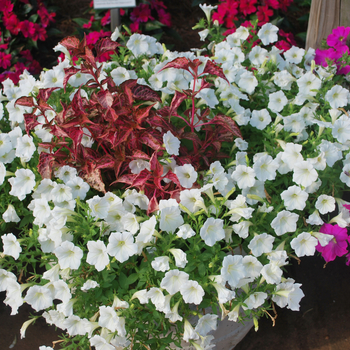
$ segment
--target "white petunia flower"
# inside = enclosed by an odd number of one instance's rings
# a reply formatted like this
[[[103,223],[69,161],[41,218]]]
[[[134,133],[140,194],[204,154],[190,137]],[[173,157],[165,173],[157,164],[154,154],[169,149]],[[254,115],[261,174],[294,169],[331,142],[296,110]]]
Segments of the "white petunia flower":
[[[316,181],[318,177],[318,173],[317,172],[309,161],[302,161],[295,163],[293,169],[293,181],[299,185],[304,186],[302,187],[307,187],[309,186]]]
[[[165,289],[168,293],[172,295],[177,293],[180,289],[180,286],[184,284],[189,278],[189,275],[186,273],[177,269],[175,269],[166,272],[161,282],[160,287]]]
[[[34,285],[28,289],[27,293],[24,299],[28,304],[32,306],[34,310],[38,311],[49,308],[53,305],[53,299],[51,290],[45,286]]]
[[[300,234],[295,238],[291,241],[291,245],[292,249],[294,249],[295,252],[298,257],[307,256],[313,256],[315,253],[316,247],[318,243],[318,242],[317,238],[313,237],[310,233],[306,232],[303,232]]]
[[[178,231],[176,233],[177,236],[182,238],[185,239],[189,238],[195,235],[196,235],[196,233],[189,224],[185,224],[180,226]]]
[[[175,260],[175,264],[177,267],[184,268],[186,265],[188,261],[187,262],[187,257],[186,253],[182,250],[177,248],[172,248],[168,251],[174,256]]]
[[[295,47],[297,46],[292,46],[290,49],[285,52],[284,51],[284,56],[287,62],[297,64],[299,64],[302,60],[305,53],[305,50],[301,48]]]
[[[154,270],[164,272],[170,269],[169,263],[170,259],[168,256],[160,256],[162,257],[157,257],[151,262],[151,266],[152,266]]]
[[[179,155],[180,142],[179,139],[172,134],[171,131],[169,131],[163,135],[163,142],[165,145],[166,150],[168,154],[173,155]]]
[[[319,196],[315,204],[315,208],[319,211],[319,213],[323,215],[327,213],[332,212],[335,210],[335,201],[334,197],[323,194]]]
[[[258,257],[264,253],[269,253],[272,251],[273,247],[273,243],[275,239],[273,236],[267,234],[267,233],[263,233],[255,236],[251,241],[248,246],[248,247],[252,252],[252,254],[256,257]]]
[[[191,188],[196,180],[197,180],[197,173],[194,168],[191,164],[186,164],[182,166],[176,166],[174,170],[175,173],[178,178],[180,183],[182,187],[189,188]]]
[[[237,184],[241,189],[248,188],[254,186],[256,180],[255,179],[255,173],[254,169],[251,168],[244,165],[238,165],[235,170],[232,174],[231,176],[233,180],[237,182]]]
[[[24,169],[22,168],[15,171],[15,177],[12,177],[8,180],[12,187],[10,192],[9,193],[9,194],[17,197],[21,201],[25,198],[27,194],[31,193],[34,188],[35,184],[35,176],[33,172],[29,169]]]
[[[240,280],[240,279],[245,277],[245,269],[243,263],[243,257],[240,255],[229,255],[224,257],[223,261],[223,265],[221,269],[221,275],[224,281],[229,283],[229,285],[233,288],[235,288],[238,284]]]
[[[16,223],[20,221],[20,219],[16,212],[16,211],[13,205],[11,204],[9,204],[7,210],[3,213],[2,217],[4,221],[8,223],[9,222],[16,222]]]
[[[260,130],[263,130],[272,120],[270,115],[267,109],[263,109],[261,110],[253,110],[250,121],[250,124]]]
[[[276,42],[278,39],[278,35],[277,35],[279,28],[274,25],[270,23],[265,23],[258,32],[258,36],[264,45],[268,45],[268,44]]]
[[[98,240],[96,241],[88,241],[87,243],[87,247],[89,251],[87,255],[86,262],[90,264],[90,265],[94,265],[97,271],[102,271],[109,263],[109,257],[107,253],[107,249],[103,241]]]
[[[269,99],[268,108],[273,112],[279,112],[287,105],[288,101],[288,100],[283,91],[278,91],[269,95]]]
[[[295,232],[297,227],[297,222],[299,218],[299,215],[290,212],[285,210],[279,212],[276,217],[272,220],[271,225],[271,226],[274,230],[276,234],[276,235],[280,236],[288,232]]]
[[[80,289],[85,292],[89,290],[89,289],[93,289],[99,287],[100,287],[99,283],[95,282],[97,281],[91,280],[87,280]]]
[[[306,205],[306,201],[308,197],[308,194],[299,187],[294,185],[295,186],[291,186],[286,190],[281,193],[281,197],[287,210],[292,210],[296,209],[298,210],[302,210],[304,209]]]
[[[205,242],[208,246],[213,246],[216,242],[221,240],[225,238],[225,231],[223,227],[224,221],[221,219],[215,219],[211,217],[209,218],[207,218],[207,219],[203,225],[200,230],[200,235],[201,237]]]
[[[192,303],[198,305],[202,302],[203,298],[203,297],[205,293],[203,289],[199,284],[197,281],[187,280],[180,286],[180,292],[185,302],[186,303],[190,304]]]
[[[333,108],[337,108],[346,106],[348,104],[349,92],[348,90],[339,85],[335,85],[328,91],[327,92],[325,96],[326,101],[329,102],[330,106]]]
[[[78,269],[80,265],[81,259],[83,257],[83,253],[82,249],[76,246],[71,242],[67,241],[65,241],[53,251],[55,252],[54,253],[58,259],[58,263],[59,263],[61,269],[69,268],[72,269]]]
[[[3,251],[5,255],[7,255],[12,256],[16,261],[19,257],[19,255],[22,251],[20,244],[17,240],[16,236],[15,236],[11,233],[7,234],[3,234],[1,237],[3,244]]]
[[[107,246],[107,253],[111,256],[115,257],[118,261],[122,263],[129,259],[129,257],[135,255],[137,252],[137,246],[134,242],[134,238],[131,232],[112,232],[109,237],[109,242]]]

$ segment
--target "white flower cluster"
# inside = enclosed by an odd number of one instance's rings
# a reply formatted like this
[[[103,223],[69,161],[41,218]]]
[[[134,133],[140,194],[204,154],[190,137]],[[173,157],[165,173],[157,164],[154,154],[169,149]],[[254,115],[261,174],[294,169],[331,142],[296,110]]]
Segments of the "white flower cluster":
[[[211,298],[218,302],[223,316],[232,321],[240,320],[242,312],[253,317],[271,300],[281,307],[297,310],[303,294],[300,284],[289,278],[284,278],[282,267],[288,264],[288,253],[300,257],[314,255],[317,245],[326,246],[334,236],[317,232],[329,214],[336,214],[331,221],[342,227],[350,225],[350,215],[333,191],[330,176],[341,187],[350,186],[350,119],[345,109],[349,102],[349,90],[331,82],[331,72],[309,64],[314,52],[293,47],[284,53],[273,46],[269,49],[256,46],[246,53],[243,45],[249,34],[247,28],[240,27],[224,41],[214,46],[214,57],[196,57],[194,53],[165,52],[155,39],[139,34],[132,35],[126,45],[133,55],[129,60],[148,57],[141,79],[139,72],[108,62],[102,64],[100,80],[110,75],[116,86],[132,78],[162,94],[163,104],[168,106],[176,90],[198,91],[194,119],[197,133],[202,129],[198,121],[204,106],[211,109],[209,119],[216,115],[215,108],[219,107],[239,125],[243,136],[231,143],[228,160],[212,162],[206,171],[196,171],[192,164],[177,163],[181,142],[170,130],[162,137],[167,156],[160,160],[164,165],[164,173],[170,170],[176,175],[182,188],[171,199],[160,199],[158,210],[147,216],[150,200],[141,192],[131,188],[118,195],[112,192],[97,196],[78,175],[75,168],[65,165],[54,172],[56,180],[41,179],[29,164],[38,149],[31,136],[23,135],[24,115],[29,108],[15,105],[17,97],[34,95],[39,88],[63,87],[64,68],[71,67],[68,58],[43,74],[38,81],[26,73],[22,76],[18,87],[7,81],[3,84],[5,108],[12,131],[0,133],[0,185],[12,185],[7,195],[17,201],[28,200],[27,209],[32,214],[36,242],[48,267],[37,283],[20,284],[12,272],[0,266],[0,291],[7,291],[5,303],[11,306],[13,315],[25,301],[37,311],[44,310],[43,316],[47,322],[67,331],[70,336],[83,335],[96,350],[128,346],[136,334],[132,326],[141,327],[127,318],[140,307],[154,310],[171,323],[183,328],[183,339],[202,349],[210,349],[212,337],[209,333],[216,329],[218,316],[210,312],[191,323],[189,317],[192,304],[197,306]],[[227,79],[216,76],[210,86],[202,88],[202,82],[195,80],[189,71],[174,68],[162,69],[166,64],[179,57],[201,60],[198,69],[202,73],[208,59],[220,65]],[[12,232],[2,235],[3,253],[6,259],[20,259],[25,245]],[[257,33],[264,46],[277,42],[277,27],[267,23]],[[41,125],[53,120],[55,105],[35,129],[35,136],[45,142],[53,136]],[[92,77],[80,73],[69,78],[73,100],[75,92],[88,97],[88,91],[75,89]],[[132,174],[138,174],[145,169],[151,170],[149,162],[143,159],[133,159],[128,166]],[[6,223],[21,221],[13,204],[8,203],[2,217]],[[94,147],[89,132],[84,130],[84,147]],[[246,249],[245,253],[231,249],[243,245]],[[16,162],[18,168],[12,173],[7,170]],[[212,8],[204,6],[208,19]],[[102,298],[102,289],[111,293]]]

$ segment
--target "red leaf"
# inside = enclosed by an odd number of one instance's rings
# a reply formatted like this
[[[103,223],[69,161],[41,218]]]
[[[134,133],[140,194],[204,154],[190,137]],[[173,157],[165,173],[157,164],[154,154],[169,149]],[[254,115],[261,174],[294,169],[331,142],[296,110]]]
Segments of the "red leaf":
[[[171,112],[169,112],[173,115],[175,115],[177,114],[177,110],[180,105],[187,97],[186,93],[180,92],[176,90],[173,99],[172,98],[170,109],[171,107]]]
[[[78,38],[72,36],[68,36],[59,43],[69,50],[74,50],[78,48],[80,42]]]
[[[63,82],[64,91],[66,91],[66,86],[70,77],[74,75],[78,72],[80,71],[80,69],[75,67],[71,67],[69,68],[65,68],[65,76]]]
[[[179,57],[177,58],[176,58],[172,61],[168,63],[160,70],[158,71],[160,72],[165,69],[169,68],[184,69],[188,71],[189,71],[189,68],[191,61],[185,57]]]
[[[33,97],[23,96],[16,100],[15,105],[19,105],[29,107],[33,107],[35,106]]]
[[[95,44],[95,48],[97,56],[97,58],[98,58],[106,52],[111,51],[115,51],[118,46],[120,46],[120,44],[114,41],[113,41],[109,38],[102,38]]]
[[[148,101],[161,102],[161,98],[159,97],[158,93],[149,87],[145,85],[137,85],[132,88],[132,92],[135,99],[145,100]]]
[[[49,153],[43,152],[41,154],[40,152],[39,159],[38,170],[42,178],[51,178],[53,166],[55,159],[54,155]]]
[[[159,210],[159,206],[158,203],[156,196],[156,191],[154,191],[154,193],[152,197],[149,202],[147,210],[147,214],[148,216],[152,213]]]
[[[41,123],[37,122],[37,116],[33,114],[24,114],[25,126],[26,133],[29,135],[31,130],[32,130],[38,125]]]
[[[112,93],[107,90],[102,90],[104,91],[99,91],[97,95],[97,99],[103,108],[109,108],[112,106],[113,102],[114,99]]]
[[[203,73],[207,73],[212,75],[220,77],[225,80],[229,83],[222,69],[210,60],[208,60],[204,69]]]
[[[58,89],[58,87],[54,87],[52,88],[40,89],[38,94],[36,98],[38,99],[36,100],[41,100],[41,99],[46,102],[47,102],[51,95],[51,94],[53,91]]]
[[[233,119],[227,116],[223,115],[217,115],[211,120],[210,124],[216,124],[220,125],[224,127],[228,130],[234,135],[239,138],[243,139],[242,135],[239,128],[236,123]]]
[[[137,175],[134,179],[133,184],[132,182],[132,187],[136,187],[143,188],[148,180],[152,177],[152,174],[146,169],[144,169],[138,174]]]
[[[145,132],[139,137],[139,141],[144,144],[155,150],[159,150],[162,146],[162,143],[161,143],[151,134],[147,132]]]
[[[82,171],[79,174],[79,176],[84,180],[93,188],[100,192],[105,193],[105,186],[102,180],[101,171],[98,169],[96,168],[88,172]]]

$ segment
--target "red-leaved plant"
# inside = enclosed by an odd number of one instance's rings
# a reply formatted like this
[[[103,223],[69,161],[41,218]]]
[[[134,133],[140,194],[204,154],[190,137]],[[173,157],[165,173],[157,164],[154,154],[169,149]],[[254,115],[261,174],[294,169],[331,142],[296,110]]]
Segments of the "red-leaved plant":
[[[57,113],[50,105],[50,98],[56,88],[41,89],[36,97],[23,97],[17,100],[17,104],[34,108],[32,112],[25,115],[26,132],[29,134],[39,123],[38,118],[45,118],[46,122],[42,126],[50,131],[53,136],[51,142],[44,142],[39,145],[48,151],[40,153],[38,169],[43,178],[51,178],[54,170],[65,165],[71,166],[77,169],[79,175],[94,189],[103,192],[112,190],[114,186],[122,183],[142,191],[150,198],[149,213],[157,209],[159,200],[174,197],[182,188],[176,175],[171,171],[165,172],[161,160],[168,157],[163,141],[163,136],[168,130],[180,140],[189,140],[193,147],[180,146],[179,155],[174,157],[178,165],[191,164],[197,170],[206,169],[211,162],[228,155],[220,153],[222,142],[232,142],[234,137],[242,138],[239,128],[230,117],[223,115],[210,116],[210,109],[206,108],[196,115],[195,104],[199,91],[210,86],[208,79],[212,74],[226,80],[221,68],[211,61],[207,60],[200,74],[198,67],[203,63],[198,59],[191,60],[183,57],[177,58],[165,65],[163,69],[174,68],[186,70],[192,74],[194,81],[192,90],[176,91],[169,105],[154,109],[155,103],[161,103],[161,99],[157,92],[145,85],[138,84],[136,80],[128,80],[117,87],[110,75],[100,80],[102,66],[97,66],[97,58],[109,50],[117,51],[119,44],[106,38],[99,41],[95,46],[95,56],[83,39],[81,43],[76,37],[69,37],[60,42],[80,61],[80,68],[74,67],[66,68],[63,86],[67,89],[69,77],[79,72],[89,74],[93,77],[77,90],[69,103],[61,102],[62,110]],[[134,160],[147,160],[150,166],[137,174],[132,173],[128,163]],[[82,143],[83,136],[87,134],[86,129],[94,142],[92,147],[85,147]],[[180,113],[186,99],[191,99],[191,107]],[[49,110],[55,112],[55,118],[49,122],[45,114]],[[89,98],[83,97],[80,92],[83,87],[89,94]],[[201,82],[200,87],[195,90],[197,81]],[[195,114],[199,121],[194,124]],[[201,130],[197,132],[195,128],[200,126]]]

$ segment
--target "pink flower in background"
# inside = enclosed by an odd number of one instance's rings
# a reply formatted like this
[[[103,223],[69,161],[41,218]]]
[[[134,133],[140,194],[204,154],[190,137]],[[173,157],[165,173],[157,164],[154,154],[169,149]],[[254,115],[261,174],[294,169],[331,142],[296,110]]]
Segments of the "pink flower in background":
[[[146,22],[150,20],[154,20],[154,19],[151,15],[151,10],[148,4],[140,4],[140,5],[134,8],[130,15],[130,19],[134,22],[138,22],[136,23],[142,22]]]
[[[7,54],[4,52],[0,52],[0,67],[4,69],[5,69],[11,66],[11,58],[12,58],[11,54]]]
[[[350,27],[338,27],[334,29],[333,28],[332,34],[330,34],[327,38],[327,44],[332,47],[337,47],[346,45],[346,41],[348,36],[350,32]]]
[[[333,261],[338,256],[342,256],[348,253],[348,249],[347,251],[349,237],[346,228],[342,228],[337,225],[325,224],[320,228],[320,232],[327,234],[335,236],[327,245],[323,247],[319,244],[316,246],[316,250],[321,253],[326,262]]]

